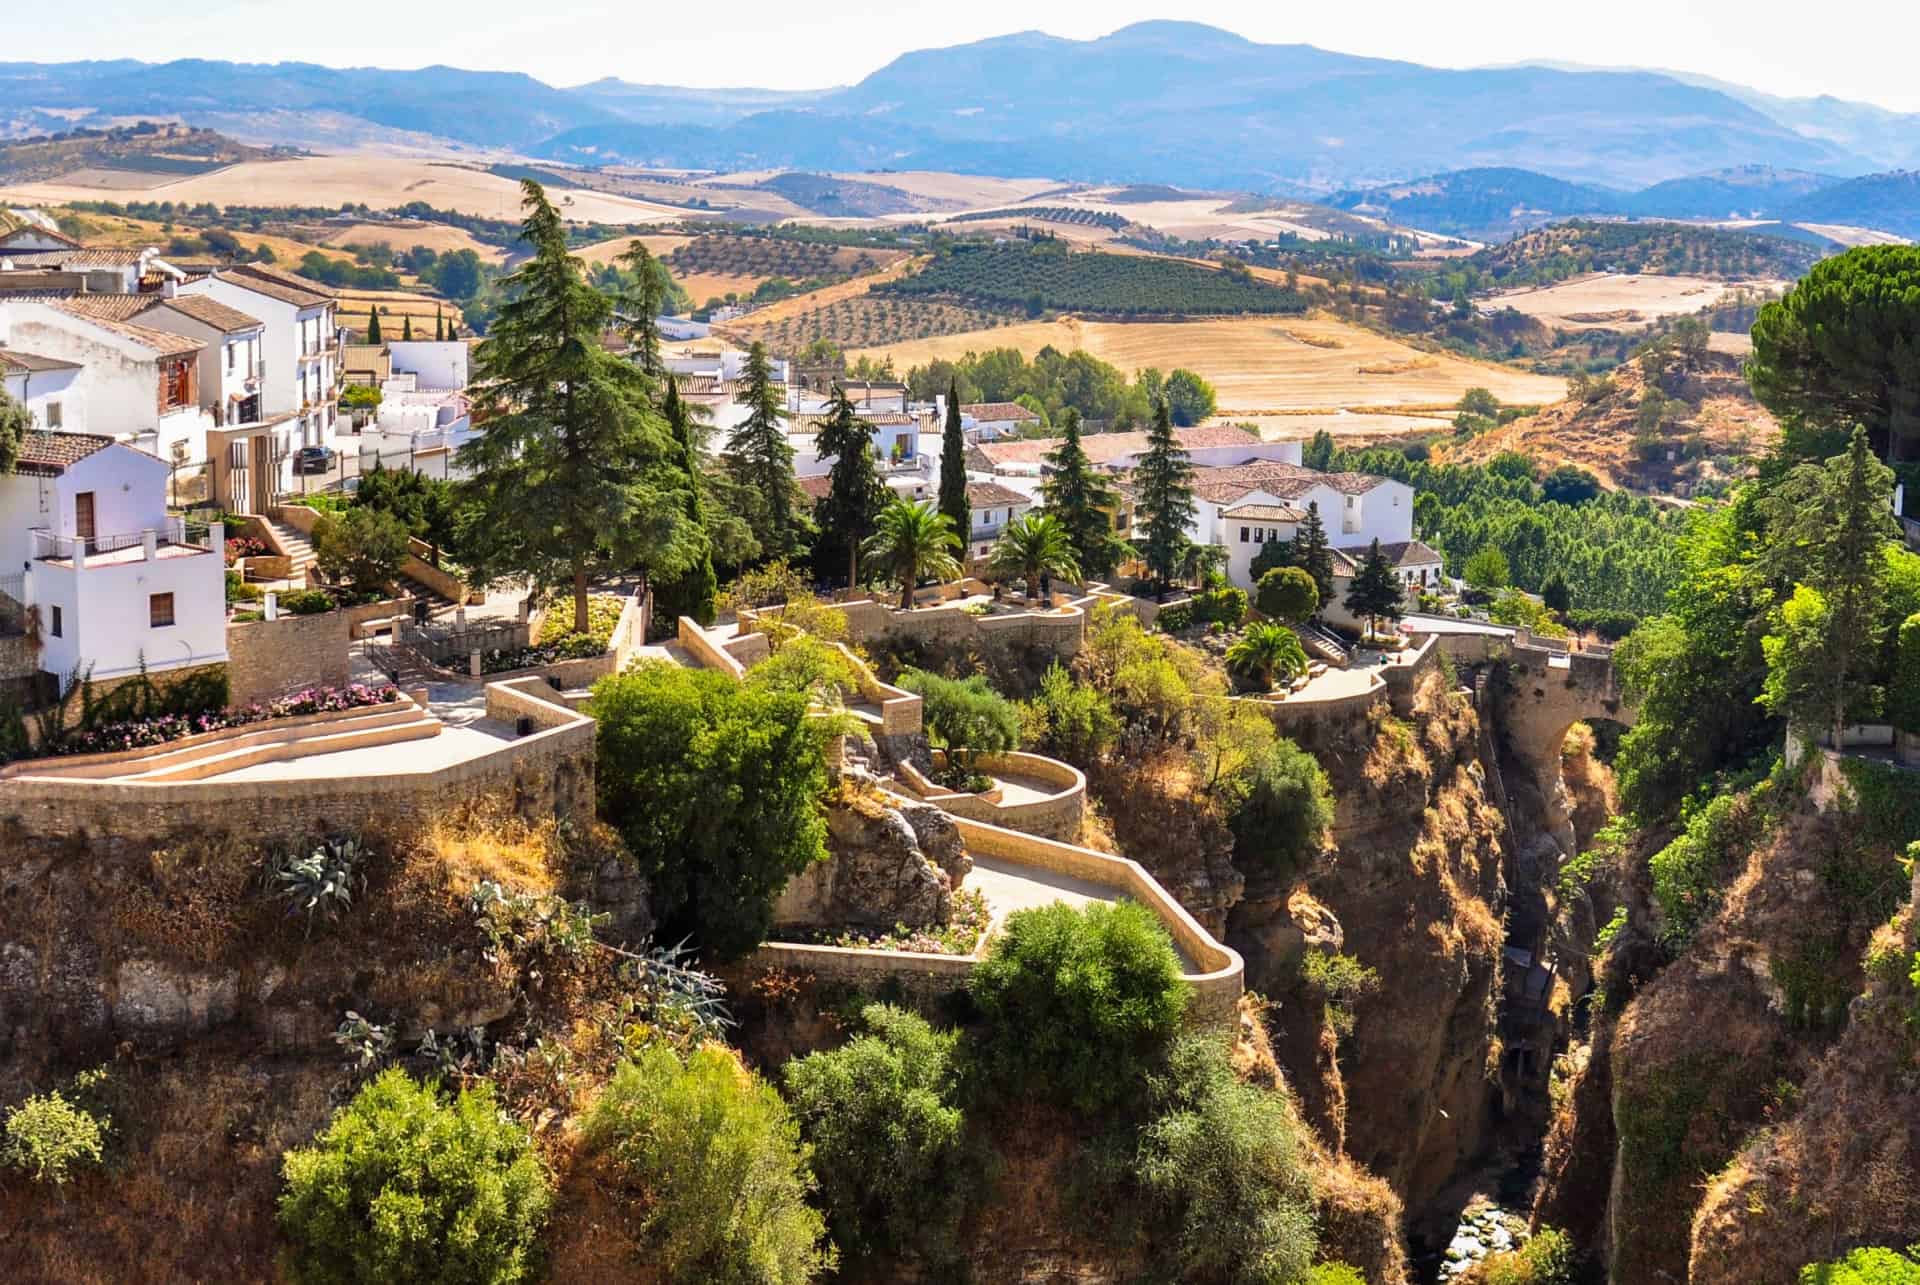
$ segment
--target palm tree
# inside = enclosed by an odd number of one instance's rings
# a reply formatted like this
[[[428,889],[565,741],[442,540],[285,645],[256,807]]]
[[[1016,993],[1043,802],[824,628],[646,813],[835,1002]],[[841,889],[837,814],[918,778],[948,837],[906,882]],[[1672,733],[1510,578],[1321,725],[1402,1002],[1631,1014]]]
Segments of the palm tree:
[[[1228,667],[1238,674],[1255,678],[1262,690],[1272,690],[1277,672],[1291,679],[1307,670],[1308,660],[1297,635],[1290,629],[1276,623],[1262,622],[1252,626],[1227,650],[1225,658]]]
[[[1038,600],[1042,575],[1077,581],[1081,571],[1065,524],[1048,514],[1027,514],[1009,523],[994,546],[988,566],[994,573],[1021,576],[1025,581],[1029,604]]]
[[[874,532],[865,545],[866,555],[884,567],[902,586],[901,609],[912,610],[914,589],[921,578],[952,579],[961,575],[961,565],[956,555],[962,546],[950,520],[929,504],[917,504],[897,498],[878,515]]]

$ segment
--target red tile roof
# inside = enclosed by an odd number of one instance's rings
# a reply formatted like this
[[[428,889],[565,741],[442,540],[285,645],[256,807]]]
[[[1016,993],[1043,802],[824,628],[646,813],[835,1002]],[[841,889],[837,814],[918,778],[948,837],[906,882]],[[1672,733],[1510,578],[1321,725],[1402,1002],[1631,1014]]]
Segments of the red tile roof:
[[[979,509],[1032,504],[1032,500],[1022,493],[993,482],[968,482],[966,490],[969,507]]]
[[[62,475],[68,467],[114,444],[114,439],[100,435],[29,430],[22,439],[15,471],[21,475],[50,477]]]
[[[1015,422],[1036,421],[1041,417],[1031,410],[1015,402],[999,402],[995,403],[962,404],[960,408],[963,415],[990,422]]]
[[[179,295],[170,299],[159,300],[152,305],[167,308],[226,334],[260,328],[265,324],[261,320],[204,295]]]

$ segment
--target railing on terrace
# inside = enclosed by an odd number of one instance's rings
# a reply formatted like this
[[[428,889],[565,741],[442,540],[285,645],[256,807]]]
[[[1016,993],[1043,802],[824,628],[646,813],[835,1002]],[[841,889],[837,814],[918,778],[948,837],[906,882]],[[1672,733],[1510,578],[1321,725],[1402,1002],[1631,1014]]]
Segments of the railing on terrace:
[[[188,523],[181,517],[169,516],[155,527],[136,531],[81,537],[56,535],[48,528],[30,528],[31,558],[36,561],[75,558],[79,553],[92,557],[140,547],[152,536],[157,546],[178,546],[210,551],[212,547],[209,525],[202,523]]]
[[[511,622],[489,625],[470,625],[464,629],[454,625],[418,624],[406,622],[401,627],[396,641],[422,659],[442,668],[463,669],[472,653],[517,650],[528,645],[527,627],[524,623]]]

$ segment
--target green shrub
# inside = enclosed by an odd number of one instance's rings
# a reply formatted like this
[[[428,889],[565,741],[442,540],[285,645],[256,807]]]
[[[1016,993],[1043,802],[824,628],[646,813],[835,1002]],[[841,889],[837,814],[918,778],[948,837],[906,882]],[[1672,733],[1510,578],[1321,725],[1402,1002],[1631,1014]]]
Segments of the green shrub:
[[[1541,1228],[1522,1248],[1491,1256],[1483,1261],[1468,1278],[1476,1285],[1577,1285],[1581,1279],[1579,1256],[1570,1239],[1556,1228]]]
[[[1690,803],[1683,808],[1684,832],[1649,859],[1654,899],[1662,915],[1661,939],[1673,950],[1688,942],[1717,905],[1723,892],[1726,867],[1756,838],[1752,808],[1742,797],[1723,793],[1700,807]]]
[[[279,1202],[280,1225],[293,1245],[288,1264],[300,1282],[366,1282],[404,1280],[456,1285],[474,1281],[502,1285],[535,1277],[537,1244],[551,1203],[549,1181],[524,1131],[503,1116],[488,1085],[462,1091],[451,1101],[396,1068],[380,1074],[339,1111],[311,1146],[288,1151],[282,1168],[287,1187]]]
[[[1920,1244],[1903,1253],[1889,1248],[1860,1248],[1833,1263],[1803,1266],[1799,1278],[1800,1285],[1920,1285]]]
[[[802,634],[789,638],[766,660],[754,666],[748,680],[774,690],[799,693],[815,704],[838,705],[858,690],[858,674],[852,661],[838,649],[816,638]]]
[[[1056,660],[1042,676],[1036,698],[1027,706],[1031,714],[1026,740],[1033,749],[1085,768],[1101,759],[1119,736],[1119,723],[1105,694],[1089,683],[1079,682]]]
[[[1266,571],[1258,580],[1256,604],[1263,613],[1273,618],[1290,622],[1304,621],[1314,615],[1320,606],[1318,588],[1310,572],[1298,566],[1283,566]]]
[[[1012,1095],[1042,1097],[1094,1112],[1130,1099],[1178,1031],[1189,995],[1171,941],[1153,913],[1135,902],[1074,907],[1059,903],[1013,913],[970,980],[970,991],[988,1026],[979,1046],[980,1067],[989,1082]]]
[[[1284,1095],[1238,1081],[1223,1039],[1189,1036],[1174,1046],[1166,1074],[1153,1080],[1154,1117],[1140,1134],[1135,1169],[1158,1226],[1149,1241],[1180,1280],[1275,1285],[1298,1281],[1306,1272],[1317,1245],[1313,1209],[1314,1197],[1305,1130]]]
[[[776,1093],[717,1045],[702,1045],[683,1063],[670,1046],[655,1043],[617,1071],[582,1123],[587,1145],[603,1155],[636,1204],[649,1243],[648,1259],[663,1269],[669,1282],[781,1285],[808,1281],[836,1264],[822,1216],[806,1203],[813,1185],[799,1128]]]
[[[32,1096],[8,1111],[4,1127],[4,1140],[0,1142],[0,1162],[26,1173],[33,1181],[64,1185],[74,1168],[100,1164],[111,1119],[89,1111],[58,1090],[42,1095]]]
[[[247,583],[238,571],[228,570],[225,577],[226,601],[229,605],[239,602],[250,602],[262,600],[264,592],[259,586]]]
[[[1228,824],[1234,835],[1236,860],[1273,870],[1292,870],[1316,858],[1335,815],[1329,780],[1315,757],[1287,738],[1279,738],[1226,783],[1222,791]]]
[[[280,594],[277,599],[280,610],[285,613],[297,616],[322,614],[335,609],[334,599],[326,591],[315,589],[291,590]]]
[[[1915,613],[1904,620],[1898,628],[1894,669],[1887,687],[1887,708],[1890,721],[1900,730],[1911,733],[1920,733],[1920,613]]]
[[[1154,618],[1154,627],[1165,633],[1178,633],[1191,627],[1196,621],[1196,609],[1191,601],[1164,607]]]
[[[832,726],[809,716],[806,697],[737,681],[723,674],[650,661],[595,685],[591,708],[597,722],[599,814],[618,829],[652,889],[653,905],[665,941],[687,936],[723,956],[744,953],[762,941],[771,923],[773,901],[793,876],[827,855],[823,800],[829,787],[824,745]]]
[[[865,1031],[837,1050],[815,1053],[788,1063],[784,1075],[792,1109],[813,1152],[813,1163],[836,1243],[853,1254],[912,1249],[937,1260],[951,1254],[957,1225],[964,1211],[965,1177],[960,1171],[963,1114],[952,1102],[955,1035],[935,1031],[918,1015],[885,1005],[870,1005],[861,1014]]]
[[[1310,1270],[1305,1278],[1306,1285],[1368,1285],[1363,1275],[1356,1269],[1342,1262],[1319,1264]]]
[[[992,689],[984,675],[976,674],[964,679],[950,679],[922,670],[910,669],[901,673],[896,685],[923,698],[923,718],[931,742],[947,751],[952,769],[959,774],[973,775],[976,756],[1012,750],[1019,742],[1021,728],[1019,707]]]
[[[411,552],[407,527],[385,510],[357,506],[337,515],[323,516],[315,525],[311,537],[319,569],[331,581],[347,585],[357,593],[373,594],[386,593],[399,577]]]
[[[1231,587],[1220,587],[1195,594],[1192,601],[1192,620],[1204,623],[1218,622],[1230,627],[1239,624],[1248,613],[1249,595],[1243,590]]]

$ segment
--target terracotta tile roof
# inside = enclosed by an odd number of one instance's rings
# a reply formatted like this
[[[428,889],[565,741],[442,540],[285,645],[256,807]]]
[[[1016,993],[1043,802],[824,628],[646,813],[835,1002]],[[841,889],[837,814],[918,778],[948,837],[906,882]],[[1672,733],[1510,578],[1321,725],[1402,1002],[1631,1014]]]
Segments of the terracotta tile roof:
[[[1411,566],[1437,565],[1444,562],[1440,554],[1419,540],[1381,544],[1381,551],[1393,568],[1399,569]],[[1354,573],[1369,555],[1370,545],[1358,545],[1332,549],[1335,572],[1345,575]]]
[[[54,306],[58,309],[137,343],[162,357],[187,355],[201,351],[206,345],[200,340],[156,329],[119,318],[117,308],[111,304],[99,305],[94,301],[136,299],[141,296],[84,295],[58,301]]]
[[[966,491],[969,507],[978,509],[1032,504],[1031,500],[1026,495],[997,483],[989,482],[969,482]]]
[[[17,237],[30,236],[50,239],[73,248],[82,248],[81,242],[59,231],[47,228],[36,223],[27,223],[22,226],[0,234],[0,249],[4,249],[8,241]]]
[[[1317,486],[1324,486],[1344,495],[1364,495],[1390,479],[1361,473],[1325,473],[1277,461],[1251,460],[1237,465],[1199,468],[1194,471],[1193,489],[1197,497],[1216,503],[1233,503],[1251,491],[1258,490],[1287,499],[1299,499]]]
[[[694,375],[675,376],[679,393],[683,396],[718,396],[724,391],[722,380],[716,376]]]
[[[218,278],[301,308],[316,306],[338,298],[337,292],[324,284],[274,270],[258,264],[248,264],[233,267],[216,274]]]
[[[1222,517],[1250,521],[1299,522],[1306,520],[1306,512],[1292,507],[1260,504],[1250,504],[1235,507],[1224,511]]]
[[[156,301],[154,296],[135,294],[114,294],[82,293],[64,296],[54,304],[58,309],[73,315],[108,321],[127,321],[151,307]]]
[[[16,350],[0,349],[0,368],[30,372],[82,369],[78,363]]]
[[[162,300],[153,306],[167,308],[227,334],[259,328],[265,325],[261,320],[204,295],[179,295],[173,298]]]
[[[960,408],[963,415],[990,422],[1015,422],[1036,421],[1041,417],[1028,408],[1013,402],[999,402],[995,403],[962,404]]]
[[[54,266],[101,267],[125,267],[138,265],[144,251],[132,249],[80,247],[54,250],[12,250],[0,249],[0,258],[10,261],[17,269]]]
[[[22,438],[15,471],[21,475],[50,477],[62,475],[68,467],[114,444],[114,439],[100,435],[30,430]]]
[[[817,504],[826,498],[831,488],[831,477],[827,475],[817,475],[797,479],[800,490],[810,505]]]

